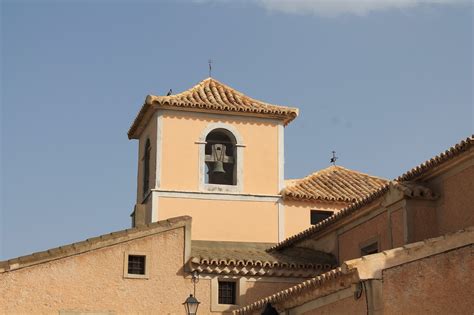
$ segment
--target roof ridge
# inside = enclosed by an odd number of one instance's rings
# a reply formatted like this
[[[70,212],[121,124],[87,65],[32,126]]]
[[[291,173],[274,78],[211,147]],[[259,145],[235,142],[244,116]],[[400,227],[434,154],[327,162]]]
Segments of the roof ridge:
[[[398,181],[409,181],[415,179],[420,176],[424,174],[431,169],[455,157],[463,152],[467,151],[474,146],[474,135],[471,135],[445,150],[431,158],[421,163],[394,179]]]

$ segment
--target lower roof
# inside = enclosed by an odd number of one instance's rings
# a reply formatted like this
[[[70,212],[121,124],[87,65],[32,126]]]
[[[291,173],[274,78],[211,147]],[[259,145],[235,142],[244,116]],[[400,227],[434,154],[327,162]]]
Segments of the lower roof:
[[[363,197],[368,194],[373,192],[385,185],[388,180],[363,173],[340,166],[333,165],[313,173],[301,179],[294,179],[285,181],[286,186],[281,193],[284,199],[301,200],[315,200],[343,202],[353,202]]]
[[[191,256],[188,266],[192,271],[197,271],[201,273],[251,275],[310,277],[332,268],[336,265],[337,261],[333,255],[319,251],[305,248],[289,248],[288,250],[279,252],[267,252],[268,248],[274,245],[273,243],[237,242],[205,241],[192,241],[191,250]]]

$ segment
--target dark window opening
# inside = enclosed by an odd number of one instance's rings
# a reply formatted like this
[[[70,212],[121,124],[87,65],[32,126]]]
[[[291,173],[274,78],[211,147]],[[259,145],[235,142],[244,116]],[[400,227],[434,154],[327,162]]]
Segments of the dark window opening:
[[[232,134],[225,130],[221,129],[217,129],[209,133],[206,138],[205,153],[206,175],[206,183],[225,185],[236,185],[236,149],[235,144],[236,142]]]
[[[375,242],[361,248],[361,255],[363,256],[378,253],[378,242]]]
[[[129,255],[128,258],[128,274],[146,275],[145,274],[145,268],[146,256],[142,255]]]
[[[144,157],[143,166],[143,195],[145,196],[147,193],[149,189],[150,165],[150,154],[151,148],[150,141],[151,140],[147,139],[145,147]]]
[[[333,214],[333,211],[317,210],[311,210],[310,215],[310,221],[311,225],[314,225],[324,220],[329,217]]]
[[[218,284],[218,303],[221,304],[236,304],[236,282],[226,281],[219,281]]]

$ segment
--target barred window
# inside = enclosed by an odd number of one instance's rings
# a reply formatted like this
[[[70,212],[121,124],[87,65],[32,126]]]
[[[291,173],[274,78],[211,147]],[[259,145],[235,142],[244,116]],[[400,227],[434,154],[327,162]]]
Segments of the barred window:
[[[230,281],[219,281],[218,284],[218,303],[221,304],[236,304],[236,282]]]
[[[145,268],[146,256],[142,255],[129,255],[128,258],[128,273],[130,274],[145,275]]]

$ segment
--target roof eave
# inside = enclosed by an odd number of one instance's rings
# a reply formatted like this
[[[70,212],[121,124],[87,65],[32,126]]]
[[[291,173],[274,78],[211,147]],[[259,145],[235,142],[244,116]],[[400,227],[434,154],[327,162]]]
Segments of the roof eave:
[[[299,111],[297,108],[292,108],[293,112],[286,114],[259,113],[234,111],[222,111],[196,107],[197,108],[181,107],[173,106],[166,101],[157,100],[155,96],[148,95],[144,103],[129,129],[128,134],[128,139],[139,139],[145,125],[151,117],[150,113],[151,113],[158,109],[163,109],[175,111],[179,111],[209,113],[222,115],[254,117],[279,120],[282,121],[284,126],[288,125],[292,121],[297,118]]]

